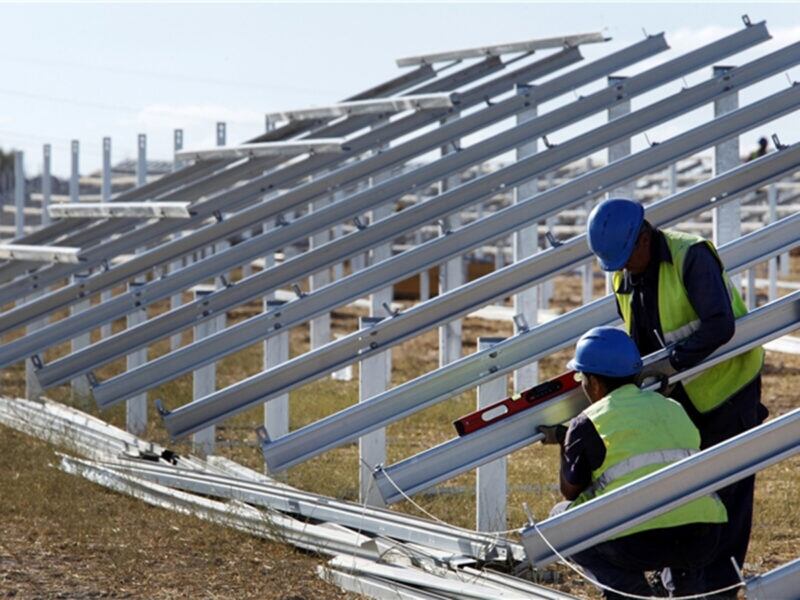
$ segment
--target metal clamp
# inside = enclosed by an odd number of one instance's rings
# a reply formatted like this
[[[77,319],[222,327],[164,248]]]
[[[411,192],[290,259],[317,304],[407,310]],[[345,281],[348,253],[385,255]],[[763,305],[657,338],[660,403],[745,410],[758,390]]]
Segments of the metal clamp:
[[[383,307],[386,311],[391,317],[395,317],[399,315],[400,311],[399,309],[392,309],[389,303],[385,301],[381,303]]]
[[[513,321],[518,331],[523,332],[528,331],[530,327],[524,314],[522,313],[518,313],[513,316]]]
[[[359,216],[355,216],[352,220],[356,228],[360,231],[366,229],[368,225],[362,221],[360,217]]]
[[[548,230],[545,234],[546,239],[552,248],[557,248],[564,244],[557,239],[556,239],[552,231]]]
[[[293,284],[292,285],[292,289],[297,297],[299,299],[304,298],[307,294],[300,288],[299,284],[295,283]]]

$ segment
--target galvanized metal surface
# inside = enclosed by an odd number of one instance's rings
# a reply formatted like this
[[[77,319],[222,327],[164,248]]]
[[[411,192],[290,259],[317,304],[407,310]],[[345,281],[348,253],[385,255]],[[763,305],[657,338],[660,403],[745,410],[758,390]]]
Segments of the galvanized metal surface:
[[[394,113],[409,110],[428,110],[449,107],[453,106],[453,97],[449,94],[424,94],[393,97],[388,97],[340,103],[327,106],[267,113],[266,118],[279,121],[293,121],[370,114]]]
[[[192,216],[187,202],[108,202],[96,203],[59,204],[49,206],[48,211],[52,218],[134,218],[139,219],[162,218],[170,218],[187,219]]]
[[[791,600],[800,597],[800,558],[776,568],[766,573],[759,575],[748,580],[746,587],[746,596],[748,600]]]
[[[340,153],[347,150],[345,138],[305,138],[298,140],[265,142],[226,147],[217,147],[205,149],[186,149],[175,153],[175,159],[180,160],[188,160],[203,161],[221,159],[230,159],[253,158],[269,156],[295,156],[307,153]]]
[[[436,53],[413,56],[397,59],[396,63],[400,67],[421,65],[454,60],[462,60],[470,58],[479,58],[489,56],[498,56],[511,53],[527,53],[539,50],[576,46],[583,44],[595,43],[609,41],[602,32],[589,33],[555,37],[534,39],[520,42],[477,47]]]
[[[0,244],[0,258],[12,260],[61,263],[80,264],[80,248],[67,247],[63,246],[45,246],[10,243],[6,244]]]

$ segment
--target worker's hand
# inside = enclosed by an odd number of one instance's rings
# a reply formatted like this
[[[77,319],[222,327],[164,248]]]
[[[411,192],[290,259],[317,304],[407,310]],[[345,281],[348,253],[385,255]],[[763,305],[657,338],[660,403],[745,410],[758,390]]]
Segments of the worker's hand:
[[[669,356],[644,367],[638,376],[636,382],[640,387],[646,387],[655,383],[660,383],[658,392],[666,396],[670,393],[675,384],[669,384],[669,379],[678,372],[671,364]]]
[[[539,426],[538,432],[544,435],[543,444],[556,444],[563,445],[567,431],[567,427],[560,425],[544,426]]]

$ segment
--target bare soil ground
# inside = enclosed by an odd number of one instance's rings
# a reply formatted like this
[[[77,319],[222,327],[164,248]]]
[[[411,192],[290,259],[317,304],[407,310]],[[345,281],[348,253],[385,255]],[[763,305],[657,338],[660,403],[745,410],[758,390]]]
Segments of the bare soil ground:
[[[314,568],[325,560],[277,543],[258,539],[212,524],[153,508],[57,470],[52,447],[0,426],[0,597],[35,598],[98,598],[102,597],[169,598],[197,597],[210,598],[328,599],[352,597],[318,579]],[[789,460],[761,473],[757,480],[755,520],[746,573],[759,573],[796,558],[800,540],[800,459]],[[522,449],[509,458],[509,527],[522,524],[524,501],[540,519],[559,498],[556,482],[558,463],[556,449],[539,446]],[[430,408],[387,428],[389,463],[404,458],[454,436],[451,421],[475,408],[474,393],[467,393]],[[282,478],[300,488],[352,500],[357,498],[357,448],[349,444],[290,470]],[[357,401],[357,377],[349,383],[328,379],[312,382],[290,394],[292,429],[307,424]],[[796,407],[800,378],[800,357],[768,353],[764,376],[764,402],[774,417]],[[466,527],[474,526],[474,472],[415,499],[426,509],[447,522]],[[216,429],[219,453],[257,469],[264,468],[252,429],[264,419],[260,406],[230,419]],[[393,349],[393,386],[437,367],[436,332],[430,332]],[[262,350],[259,344],[224,359],[217,365],[218,387],[226,386],[261,370]],[[473,352],[478,336],[511,335],[511,325],[468,318],[464,323],[465,353]],[[185,376],[150,392],[150,399],[162,398],[169,408],[191,401],[191,376]],[[565,312],[581,302],[577,277],[559,277],[554,304]],[[0,394],[24,395],[24,371],[21,365],[0,371]],[[561,578],[558,587],[584,597],[598,597],[594,591],[562,567],[555,567]],[[333,333],[352,332],[357,326],[358,311],[349,309],[334,313]],[[570,353],[565,350],[539,363],[542,379],[561,373]],[[50,397],[96,413],[92,403],[80,398],[71,398],[68,385],[48,391]],[[191,451],[187,443],[171,444],[156,418],[145,437],[168,444],[179,452]],[[308,328],[302,327],[291,331],[291,354],[296,355],[308,350]],[[251,316],[261,309],[255,303],[229,314],[229,323]],[[124,426],[124,411],[120,406],[101,415],[118,426]],[[125,368],[119,361],[97,371],[101,380]],[[167,352],[168,340],[150,347],[150,358]],[[800,280],[800,260],[795,258],[790,279]],[[414,513],[417,509],[403,502],[394,508]],[[63,348],[48,352],[47,361],[64,352]],[[601,293],[602,281],[597,278],[596,294]],[[153,313],[166,309],[163,303]]]

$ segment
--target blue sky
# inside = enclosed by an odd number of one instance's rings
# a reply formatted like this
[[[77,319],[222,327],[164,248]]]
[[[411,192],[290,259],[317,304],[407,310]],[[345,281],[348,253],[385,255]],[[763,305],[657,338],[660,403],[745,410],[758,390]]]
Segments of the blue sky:
[[[40,170],[42,143],[53,143],[55,173],[67,173],[69,139],[81,140],[81,172],[95,169],[100,165],[102,136],[112,136],[114,161],[135,155],[136,133],[147,133],[150,158],[171,158],[173,128],[184,127],[187,148],[213,145],[215,121],[227,121],[229,142],[240,142],[262,132],[264,112],[330,103],[401,73],[393,61],[401,56],[479,45],[602,30],[614,41],[584,48],[587,61],[641,39],[643,29],[651,33],[664,31],[673,49],[656,60],[661,61],[741,28],[741,15],[748,11],[753,21],[766,20],[776,39],[728,61],[737,64],[800,39],[800,8],[797,4],[735,3],[700,4],[530,3],[328,3],[274,4],[0,4],[0,28],[3,40],[3,76],[0,82],[0,147],[24,149],[29,174]],[[652,139],[662,139],[710,117],[710,109],[704,109],[649,134]],[[789,85],[784,74],[741,94],[743,104]],[[800,140],[797,116],[782,120],[763,134],[777,129],[785,141]],[[566,136],[603,121],[599,118],[562,133]],[[691,85],[709,76],[709,68],[688,79]],[[659,97],[653,94],[634,101],[634,109]],[[743,146],[749,146],[761,131],[743,136]],[[800,81],[800,68],[794,68],[789,76]],[[630,75],[647,65],[629,69]]]

